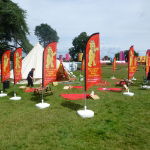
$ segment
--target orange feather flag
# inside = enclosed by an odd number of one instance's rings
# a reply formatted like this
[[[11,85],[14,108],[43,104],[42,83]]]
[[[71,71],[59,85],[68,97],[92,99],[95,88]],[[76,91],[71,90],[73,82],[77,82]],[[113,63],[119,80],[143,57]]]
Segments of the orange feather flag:
[[[3,82],[9,79],[10,77],[10,52],[12,51],[8,50],[4,52],[2,56],[1,71],[1,81]]]
[[[132,79],[136,70],[136,68],[134,64],[134,48],[132,45],[129,50],[128,63],[128,78],[129,80]]]
[[[14,53],[14,84],[15,84],[21,80],[22,78],[22,71],[21,73],[22,67],[22,48],[17,48]]]
[[[114,73],[116,69],[116,57],[114,57],[113,64],[113,69],[112,67]]]
[[[150,70],[149,71],[150,65],[150,50],[147,50],[146,55],[146,78],[148,75],[148,73]]]

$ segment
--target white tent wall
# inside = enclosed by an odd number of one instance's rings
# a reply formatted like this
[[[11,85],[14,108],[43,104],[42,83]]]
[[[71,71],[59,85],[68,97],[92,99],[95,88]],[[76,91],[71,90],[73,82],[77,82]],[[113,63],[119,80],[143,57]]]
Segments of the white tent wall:
[[[43,51],[44,49],[38,42],[34,47],[22,61],[22,79],[26,79],[29,72],[32,68],[35,68],[34,77],[35,79],[42,78],[42,63]],[[11,70],[11,74],[10,78],[14,78],[13,71],[14,70]]]

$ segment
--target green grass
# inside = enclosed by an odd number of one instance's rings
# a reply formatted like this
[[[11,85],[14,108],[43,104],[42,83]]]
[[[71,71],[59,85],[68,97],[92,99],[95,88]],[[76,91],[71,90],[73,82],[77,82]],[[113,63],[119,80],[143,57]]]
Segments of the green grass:
[[[88,119],[82,119],[77,115],[76,111],[83,108],[84,101],[68,101],[59,96],[62,93],[82,93],[81,89],[62,90],[64,84],[60,84],[56,87],[52,87],[54,94],[50,96],[44,97],[44,100],[52,105],[50,107],[42,110],[36,108],[34,104],[40,102],[41,98],[35,96],[31,93],[26,93],[22,90],[18,88],[17,91],[17,95],[21,96],[23,100],[17,101],[12,101],[8,99],[13,95],[13,85],[7,92],[9,97],[0,98],[0,150],[148,150],[150,147],[149,140],[150,142],[150,118],[149,120],[150,112],[150,90],[141,90],[140,87],[145,73],[141,65],[135,75],[138,80],[129,89],[136,94],[133,97],[123,96],[122,93],[96,91],[97,87],[94,87],[89,90],[89,94],[93,89],[100,98],[99,100],[87,100],[87,104],[89,109],[93,110],[95,114],[94,118]],[[103,66],[103,79],[111,82],[111,87],[115,87],[114,82],[110,78],[112,75],[110,64],[109,66]],[[115,74],[116,78],[127,78],[127,73],[126,66],[119,66]],[[79,75],[79,70],[74,74]],[[82,85],[80,84],[73,84],[76,85]]]

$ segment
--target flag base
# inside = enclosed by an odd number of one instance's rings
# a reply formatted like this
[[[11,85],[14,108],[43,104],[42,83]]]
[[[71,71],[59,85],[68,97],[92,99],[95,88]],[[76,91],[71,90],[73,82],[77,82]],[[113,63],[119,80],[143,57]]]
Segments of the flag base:
[[[127,91],[129,92],[124,92],[123,95],[132,96],[134,96],[134,94],[135,93],[131,92]]]
[[[5,93],[0,93],[0,97],[4,97],[8,95]]]
[[[142,89],[150,89],[150,86],[146,85],[141,86]]]
[[[15,101],[20,100],[21,100],[21,97],[15,96],[8,99],[13,100],[17,100]]]
[[[77,113],[80,117],[85,118],[90,118],[94,117],[94,112],[91,110],[86,109],[86,105],[84,109],[85,110],[78,110]]]
[[[2,93],[4,92],[2,91],[1,90],[0,97],[4,97],[8,95],[6,93]]]
[[[137,79],[133,77],[132,80],[134,81],[138,80]]]
[[[116,79],[116,77],[112,76],[111,79]]]
[[[20,100],[21,100],[21,97],[17,96],[16,97],[16,93],[14,93],[14,97],[8,98],[11,100],[17,100],[15,101]]]
[[[43,99],[42,102],[35,105],[37,108],[42,109],[46,108],[50,106],[50,104],[46,103],[44,103]]]

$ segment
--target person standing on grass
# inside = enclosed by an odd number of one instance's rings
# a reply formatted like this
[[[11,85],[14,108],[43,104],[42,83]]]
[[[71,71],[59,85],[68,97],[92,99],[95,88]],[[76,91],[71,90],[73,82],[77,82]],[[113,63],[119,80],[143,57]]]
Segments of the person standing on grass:
[[[28,85],[26,86],[30,86],[33,87],[33,74],[35,70],[35,68],[32,68],[30,72],[29,72],[27,77]]]

